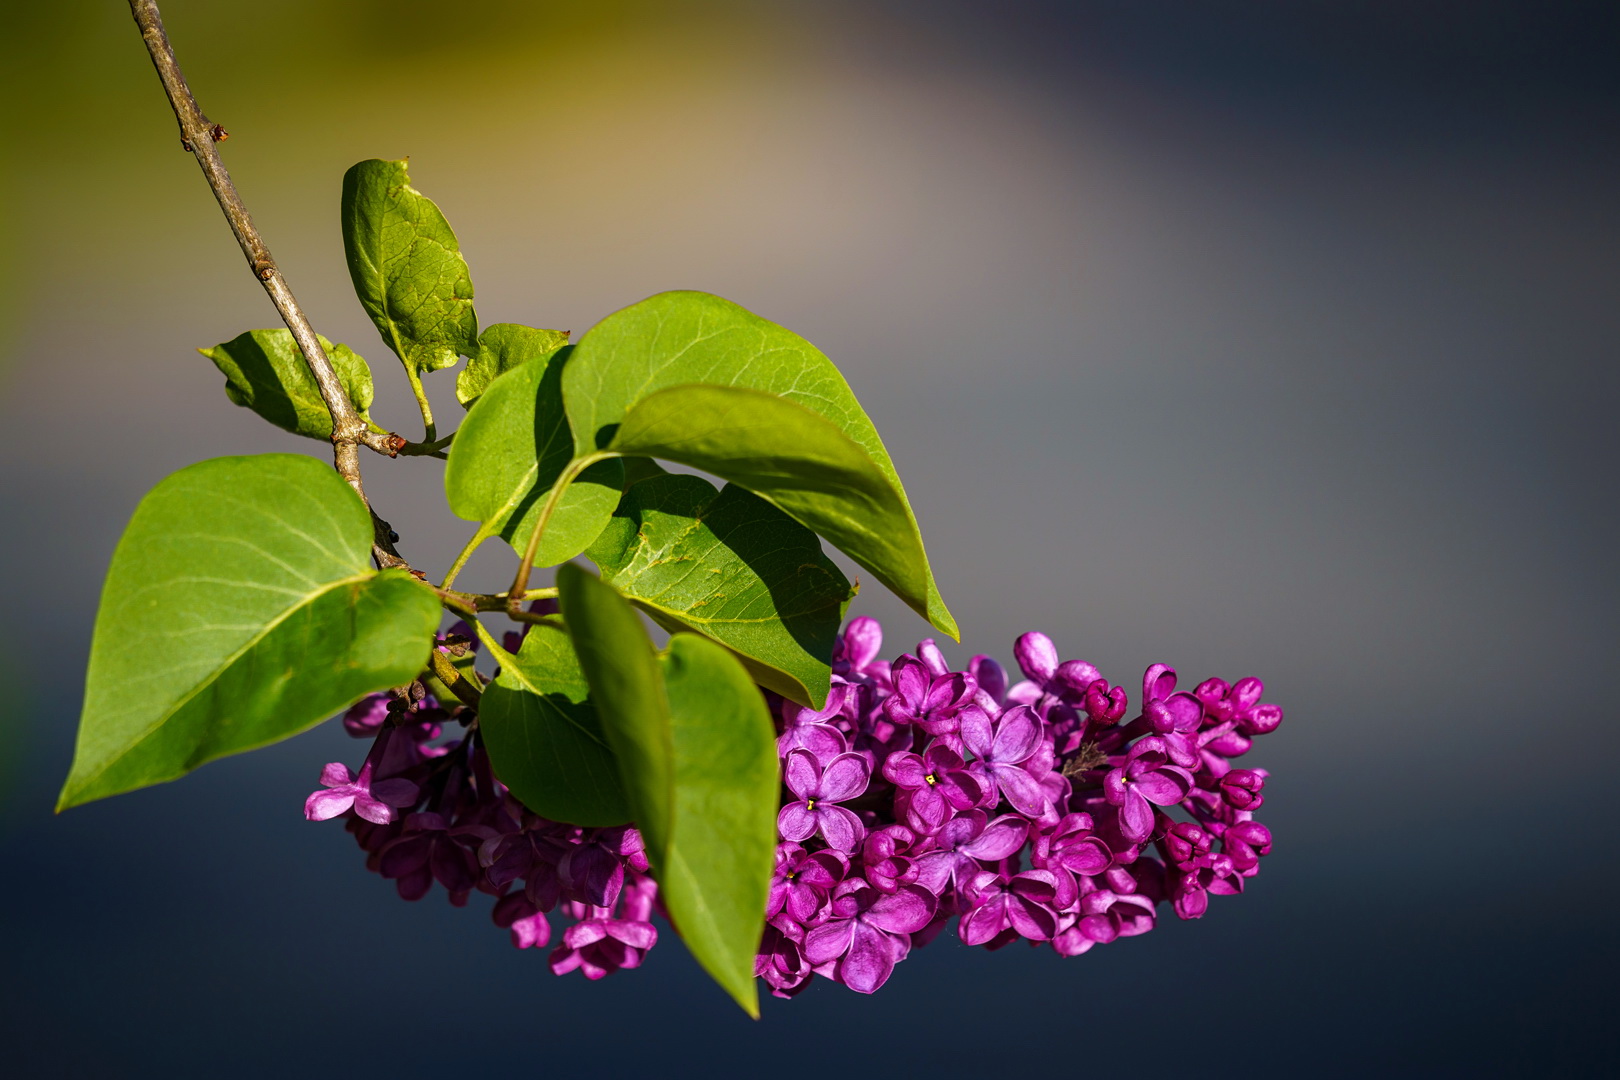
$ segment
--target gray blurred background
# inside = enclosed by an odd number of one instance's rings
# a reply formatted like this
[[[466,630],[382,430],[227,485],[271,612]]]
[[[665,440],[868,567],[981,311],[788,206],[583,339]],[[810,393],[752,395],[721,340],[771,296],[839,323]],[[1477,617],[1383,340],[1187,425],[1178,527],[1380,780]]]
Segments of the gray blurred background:
[[[1614,1055],[1616,727],[1609,666],[1616,653],[1616,342],[1620,340],[1620,69],[1612,3],[690,2],[165,1],[171,35],[250,208],[318,328],[373,360],[381,421],[412,434],[414,409],[394,363],[351,296],[336,223],[340,174],[359,158],[410,156],[413,179],[450,217],[474,272],[480,319],[584,330],[615,309],[669,287],[716,291],[807,336],[838,362],[886,438],[922,521],[941,585],[965,631],[956,661],[1038,628],[1128,686],[1155,660],[1197,678],[1259,674],[1288,719],[1249,759],[1274,771],[1264,812],[1277,844],[1246,896],[1216,899],[1208,916],[1064,961],[1044,950],[969,951],[948,938],[914,954],[872,1000],[827,983],[749,1023],[668,936],[643,967],[596,984],[549,975],[543,951],[513,951],[480,900],[400,902],[337,825],[304,822],[300,806],[324,762],[361,756],[334,725],[161,787],[51,816],[69,758],[98,584],[122,526],[142,494],[170,471],[208,455],[322,448],[280,433],[224,400],[219,374],[193,350],[275,322],[177,133],[123,2],[63,0],[5,7],[0,244],[0,553],[7,610],[0,848],[0,1036],[24,1075],[655,1075],[1000,1075],[1015,1068],[1169,1075],[1581,1075]],[[444,509],[438,462],[366,460],[368,487],[415,564],[441,574],[469,530]],[[855,609],[884,619],[891,656],[929,631],[872,583]],[[489,545],[462,581],[498,589],[511,557]],[[452,373],[429,387],[453,422]]]

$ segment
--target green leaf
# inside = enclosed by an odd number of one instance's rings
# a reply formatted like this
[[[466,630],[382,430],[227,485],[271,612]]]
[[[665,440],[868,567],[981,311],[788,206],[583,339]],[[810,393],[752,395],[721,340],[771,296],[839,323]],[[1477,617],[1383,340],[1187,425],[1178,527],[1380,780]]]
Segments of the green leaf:
[[[283,329],[249,331],[212,348],[198,350],[226,376],[226,396],[236,405],[248,407],[275,425],[293,433],[329,442],[332,430],[331,419],[314,378],[289,330]],[[370,422],[368,411],[373,399],[372,375],[366,361],[347,347],[319,338],[349,399],[362,418]]]
[[[635,610],[614,589],[576,564],[564,563],[556,572],[561,612],[607,740],[617,760],[632,814],[646,841],[654,867],[661,867],[667,854],[674,811],[674,759],[673,726],[652,644]]]
[[[658,391],[635,404],[618,429],[609,449],[626,455],[659,457],[700,468],[756,492],[842,550],[920,612],[925,599],[934,595],[920,538],[901,493],[867,453],[822,416],[787,399],[759,391],[733,387],[690,385]],[[935,617],[935,624],[955,635],[955,624]]]
[[[852,594],[850,583],[822,551],[816,535],[765,500],[734,484],[721,491],[699,476],[664,474],[631,486],[608,527],[586,552],[608,581],[670,631],[690,630],[711,637],[736,653],[755,681],[795,701],[820,708],[828,694],[831,657],[841,620]]]
[[[759,1013],[752,965],[763,928],[763,911],[772,871],[779,782],[774,729],[764,699],[738,661],[722,647],[696,635],[675,634],[666,652],[657,657],[634,609],[611,587],[573,563],[558,570],[561,607],[605,731],[617,757],[626,792],[667,908],[693,955],[751,1016]]]
[[[451,510],[463,519],[481,522],[483,534],[500,536],[521,553],[526,547],[548,495],[572,459],[572,437],[562,403],[560,387],[567,349],[524,363],[493,381],[468,413],[451,446],[445,473],[446,494]],[[608,523],[623,491],[623,466],[613,459],[591,465],[565,489],[545,531],[534,565],[542,567],[558,564],[582,552]]]
[[[579,663],[567,634],[559,628],[532,624],[516,657],[502,659],[501,673],[484,691],[478,720],[495,773],[528,808],[551,820],[585,826],[611,826],[631,820],[614,755],[606,740]]]
[[[774,863],[780,779],[774,726],[762,695],[740,663],[724,649],[702,637],[679,632],[659,659],[673,727],[675,754],[674,831],[659,884],[664,902],[692,955],[751,1016],[759,1015],[753,965],[764,927],[764,914]]]
[[[501,323],[486,327],[479,336],[478,343],[466,366],[457,376],[456,393],[458,401],[464,408],[469,408],[498,376],[528,361],[550,355],[568,344],[568,332],[531,328],[517,324]]]
[[[402,571],[375,572],[369,565],[372,523],[364,505],[330,468],[307,456],[273,454],[206,460],[167,477],[141,501],[114,554],[96,620],[74,761],[57,809],[177,778],[206,761],[272,743],[311,727],[367,693],[406,683],[423,668],[441,612],[435,594]]]
[[[476,349],[477,327],[471,278],[453,231],[436,205],[408,184],[407,162],[372,159],[353,165],[343,177],[341,223],[348,265],[357,296],[388,345],[415,375],[452,366],[460,354],[470,354]]]
[[[870,471],[883,478],[892,492],[881,499],[885,507],[897,507],[900,513],[882,525],[893,532],[888,551],[846,551],[943,632],[957,638],[958,630],[934,583],[914,515],[884,444],[840,373],[825,356],[805,339],[728,301],[698,292],[663,293],[609,316],[582,338],[564,374],[563,391],[573,429],[576,454],[582,457],[608,447],[633,406],[654,393],[684,384],[706,384],[751,389],[794,403],[822,417],[866,456]],[[754,445],[768,445],[768,440],[756,435]],[[822,533],[843,549],[843,544],[829,533]]]

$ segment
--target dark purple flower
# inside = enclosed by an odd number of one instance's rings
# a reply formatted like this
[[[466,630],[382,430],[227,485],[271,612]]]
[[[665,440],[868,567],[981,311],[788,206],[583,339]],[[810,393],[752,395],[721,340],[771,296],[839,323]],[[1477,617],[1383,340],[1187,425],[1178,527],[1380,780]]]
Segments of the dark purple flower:
[[[551,928],[546,916],[521,893],[512,893],[500,898],[496,903],[492,912],[492,918],[496,925],[509,929],[514,947],[521,949],[533,947],[543,947],[550,942]]]
[[[921,755],[908,752],[891,753],[883,763],[883,775],[902,792],[901,801],[904,816],[913,829],[926,833],[934,833],[956,812],[968,810],[983,803],[987,794],[984,785],[969,771],[960,755],[947,746],[936,742]]]
[[[569,899],[593,906],[611,908],[617,903],[627,868],[644,872],[648,869],[643,842],[638,831],[627,825],[592,831],[563,853],[557,864],[557,874]]]
[[[779,812],[778,827],[783,840],[800,843],[818,832],[831,847],[852,852],[865,834],[865,828],[853,812],[836,804],[856,798],[865,792],[870,776],[868,761],[854,753],[838,754],[824,765],[812,754],[802,749],[789,752],[784,767],[784,780],[798,800],[784,805]]]
[[[388,717],[392,696],[385,691],[367,695],[347,710],[341,722],[347,734],[357,738],[374,738]]]
[[[1186,798],[1193,785],[1193,779],[1186,769],[1169,763],[1165,740],[1154,735],[1138,740],[1127,753],[1125,764],[1110,771],[1104,778],[1104,792],[1109,803],[1119,807],[1119,826],[1126,839],[1139,844],[1151,835],[1154,824],[1152,805],[1164,806],[1173,805]]]
[[[1021,813],[1032,818],[1039,818],[1048,808],[1048,801],[1037,779],[1020,766],[1034,756],[1042,741],[1042,725],[1039,717],[1030,707],[1021,705],[1008,708],[997,722],[991,722],[983,712],[964,713],[962,725],[962,738],[996,790]]]
[[[916,886],[905,886],[888,895],[870,887],[863,879],[853,878],[841,883],[834,895],[830,921],[807,932],[803,948],[804,958],[813,966],[857,992],[871,994],[889,978],[895,964],[910,950],[909,934],[924,928],[933,917],[936,901],[934,895]]]

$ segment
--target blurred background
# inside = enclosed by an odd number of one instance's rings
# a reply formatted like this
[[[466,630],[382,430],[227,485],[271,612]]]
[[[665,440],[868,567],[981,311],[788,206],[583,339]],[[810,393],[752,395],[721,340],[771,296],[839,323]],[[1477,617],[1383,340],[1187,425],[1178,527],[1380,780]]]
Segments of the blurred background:
[[[324,762],[361,756],[334,725],[164,786],[51,816],[69,760],[98,585],[121,528],[143,492],[203,456],[283,450],[325,454],[226,402],[219,374],[193,350],[276,321],[187,154],[124,4],[113,0],[5,3],[0,122],[0,524],[6,681],[0,812],[0,1043],[19,1076],[282,1076],[309,1072],[651,1075],[993,1075],[1005,1068],[1128,1069],[1135,1075],[1582,1075],[1613,1054],[1619,868],[1612,836],[1618,711],[1605,687],[1620,640],[1615,562],[1620,248],[1620,46],[1612,3],[1205,3],[918,0],[457,0],[164,0],[171,37],[249,207],[318,329],[372,359],[381,421],[411,435],[415,413],[397,368],[352,297],[336,224],[340,175],[356,159],[410,156],[413,182],[443,207],[472,266],[480,318],[583,331],[611,311],[669,287],[712,290],[804,334],[841,365],[897,459],[964,637],[956,662],[1040,628],[1123,684],[1163,660],[1184,677],[1261,675],[1288,719],[1248,760],[1273,770],[1264,813],[1277,845],[1246,895],[1071,961],[1020,947],[989,955],[945,939],[911,957],[873,1000],[827,983],[748,1022],[669,937],[640,969],[591,985],[510,947],[479,898],[467,910],[397,900],[338,825],[304,822],[300,806]],[[438,462],[366,458],[368,488],[415,564],[440,575],[470,530],[444,509]],[[884,619],[892,656],[929,631],[874,583],[855,608]],[[511,555],[490,544],[461,581],[493,590],[508,579]],[[445,418],[459,416],[447,372],[427,380]]]

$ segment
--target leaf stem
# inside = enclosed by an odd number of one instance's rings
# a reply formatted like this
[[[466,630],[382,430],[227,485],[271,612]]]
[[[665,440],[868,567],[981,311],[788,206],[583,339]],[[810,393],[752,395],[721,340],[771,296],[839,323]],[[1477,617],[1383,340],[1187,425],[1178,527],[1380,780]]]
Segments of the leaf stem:
[[[180,128],[182,147],[194,154],[249,264],[296,341],[315,380],[332,420],[334,467],[361,499],[366,500],[360,473],[358,447],[364,445],[377,452],[394,456],[400,437],[372,431],[352,404],[317,336],[256,229],[214,144],[228,138],[227,131],[204,116],[180,69],[155,0],[130,0],[131,10]],[[407,566],[395,549],[387,525],[374,515],[373,556],[381,568]]]
[[[436,425],[433,416],[431,403],[426,394],[425,389],[419,376],[408,361],[404,366],[410,386],[417,402],[424,425],[425,431],[423,442],[430,444],[437,440]]]
[[[472,555],[481,544],[493,534],[486,527],[481,525],[461,550],[446,573],[441,583],[441,588],[448,589]]]
[[[512,584],[506,595],[506,609],[510,617],[517,618],[513,613],[519,610],[536,557],[543,532],[568,486],[590,465],[618,455],[600,451],[571,461],[559,476],[549,492],[528,542]]]

